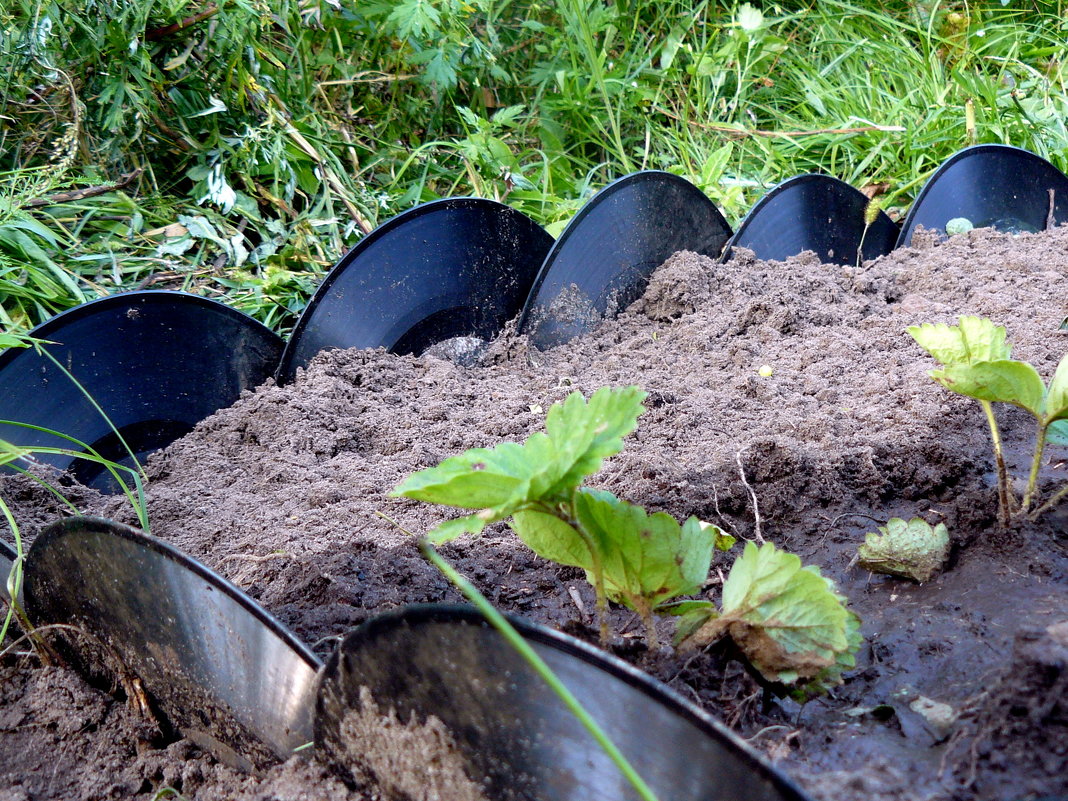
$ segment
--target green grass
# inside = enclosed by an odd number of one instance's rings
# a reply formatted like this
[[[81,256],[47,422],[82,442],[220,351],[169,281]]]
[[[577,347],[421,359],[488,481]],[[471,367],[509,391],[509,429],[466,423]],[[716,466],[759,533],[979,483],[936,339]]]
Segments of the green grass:
[[[134,287],[177,288],[223,298],[284,333],[327,268],[370,227],[417,203],[443,196],[474,194],[501,200],[557,228],[599,187],[635,168],[668,169],[697,183],[735,223],[770,185],[801,172],[822,170],[858,186],[885,184],[884,207],[903,210],[933,169],[956,150],[979,141],[1022,146],[1068,168],[1068,93],[1061,55],[1068,33],[1059,2],[811,2],[753,7],[703,0],[559,0],[403,0],[397,3],[340,0],[96,0],[11,0],[0,14],[0,325],[18,331],[83,300]]]

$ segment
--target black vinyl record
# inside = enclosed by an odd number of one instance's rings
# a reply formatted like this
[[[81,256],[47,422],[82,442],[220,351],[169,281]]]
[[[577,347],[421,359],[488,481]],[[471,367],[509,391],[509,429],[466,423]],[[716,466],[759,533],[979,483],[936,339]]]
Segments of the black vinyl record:
[[[541,350],[563,343],[591,330],[600,321],[615,314],[637,299],[643,292],[653,271],[677,251],[688,250],[716,258],[731,235],[729,226],[715,205],[695,186],[681,177],[661,171],[644,171],[628,175],[609,184],[579,210],[548,253],[524,307],[517,329],[529,335],[532,343]]]
[[[233,585],[168,544],[123,525],[95,518],[73,518],[54,523],[38,536],[27,556],[25,590],[27,616],[35,626],[60,623],[79,628],[85,636],[64,631],[57,633],[62,651],[89,676],[119,684],[135,677],[157,711],[181,733],[230,764],[246,770],[286,759],[312,739],[312,713],[319,660],[285,628]]]
[[[812,251],[825,263],[857,265],[859,255],[868,260],[887,254],[893,249],[898,235],[898,228],[886,214],[880,211],[870,226],[866,225],[865,214],[869,201],[863,193],[837,178],[818,174],[804,174],[784,181],[765,194],[741,223],[724,254],[727,259],[733,247],[743,247],[753,251],[758,259],[782,261],[806,251]]]
[[[472,608],[443,605],[421,605],[376,617],[348,635],[324,667],[315,715],[316,747],[348,775],[370,772],[399,798],[406,790],[373,759],[374,745],[382,735],[381,717],[392,716],[409,726],[422,725],[428,736],[453,744],[436,764],[436,780],[455,786],[471,784],[492,801],[629,801],[638,797],[632,785],[570,711],[511,645]],[[665,801],[802,801],[806,797],[728,729],[643,672],[572,637],[512,617],[512,624],[590,713],[655,794]]]
[[[139,459],[183,436],[208,415],[235,402],[242,392],[260,384],[273,374],[282,350],[282,340],[255,319],[213,300],[178,292],[146,291],[126,293],[90,302],[53,317],[30,332],[32,336],[55,343],[44,346],[67,369],[105,413]],[[56,365],[30,348],[10,348],[0,354],[0,419],[39,426],[78,439],[108,459],[130,466],[133,462],[105,419],[84,394]],[[98,464],[64,455],[39,455],[32,458],[70,472],[83,483],[109,493],[118,490],[111,476]],[[81,451],[81,447],[57,436],[14,425],[0,423],[0,438],[20,446],[55,446]],[[15,464],[31,466],[27,460]]]
[[[1023,149],[997,144],[982,144],[963,149],[946,160],[929,178],[905,218],[897,245],[901,247],[909,246],[918,225],[946,236],[946,225],[952,220],[966,220],[968,226],[975,228],[991,227],[1008,233],[1035,232],[1068,222],[1068,178],[1045,159]]]
[[[492,339],[519,311],[553,238],[523,213],[496,202],[477,198],[456,198],[430,202],[395,216],[359,241],[328,274],[302,314],[287,345],[278,374],[279,381],[288,381],[320,351],[329,348],[384,348],[399,354],[419,353],[438,342],[458,336]]]

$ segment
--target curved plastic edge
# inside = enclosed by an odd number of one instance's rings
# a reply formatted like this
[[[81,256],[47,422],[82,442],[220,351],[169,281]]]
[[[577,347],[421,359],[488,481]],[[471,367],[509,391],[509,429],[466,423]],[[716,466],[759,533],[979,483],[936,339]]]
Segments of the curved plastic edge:
[[[195,306],[221,314],[237,322],[259,329],[265,337],[275,340],[280,350],[284,345],[282,338],[258,320],[220,301],[189,293],[166,290],[140,290],[112,295],[85,302],[59,313],[30,330],[27,335],[39,339],[47,339],[51,333],[85,317],[130,305],[130,300],[139,300],[152,303],[165,302]],[[0,371],[25,348],[10,347],[0,352]]]
[[[504,615],[510,624],[527,640],[550,647],[576,658],[626,683],[685,719],[713,738],[733,749],[755,770],[767,776],[783,793],[785,797],[798,801],[812,801],[794,782],[767,763],[754,749],[712,716],[697,707],[666,685],[626,662],[574,637],[514,615]],[[342,653],[349,647],[364,642],[370,642],[380,634],[402,625],[412,627],[428,623],[459,623],[491,628],[485,617],[475,607],[459,604],[414,604],[375,616],[347,634],[328,659],[320,674],[320,687],[337,674]],[[318,700],[315,718],[316,744],[320,743]],[[511,648],[502,638],[501,647]]]
[[[292,648],[309,667],[317,671],[322,667],[322,661],[286,627],[236,586],[195,559],[166,542],[126,525],[102,518],[80,516],[63,519],[50,525],[41,532],[30,547],[26,557],[25,588],[27,614],[32,620],[36,618],[37,602],[34,591],[34,579],[38,555],[64,538],[85,531],[108,534],[130,541],[180,565],[232,600]]]
[[[341,258],[327,274],[303,310],[285,346],[274,378],[279,384],[291,382],[296,369],[292,364],[295,351],[311,317],[322,300],[329,292],[333,284],[345,269],[365,251],[378,241],[411,220],[441,210],[480,206],[496,209],[503,214],[517,215],[533,226],[540,228],[535,221],[518,210],[497,201],[477,197],[440,198],[421,204],[395,215],[364,236],[350,249]]]
[[[969,146],[958,151],[945,160],[930,176],[913,202],[901,224],[901,230],[895,248],[910,247],[914,231],[914,219],[922,208],[922,204],[932,188],[947,171],[961,160],[983,155],[1009,154],[1031,160],[1058,175],[1068,184],[1068,177],[1046,159],[1031,151],[1014,146],[992,143]]]
[[[805,173],[787,179],[770,188],[747,213],[730,239],[723,249],[720,261],[725,262],[730,259],[732,250],[740,238],[744,235],[752,220],[780,195],[796,186],[815,181],[822,182],[835,187],[848,194],[854,194],[864,199],[865,203],[871,200],[854,186],[836,177],[821,173]],[[896,223],[881,209],[878,213],[880,219],[887,225],[896,227]]]
[[[725,242],[729,242],[731,235],[730,225],[717,206],[694,184],[682,177],[665,171],[653,170],[645,170],[628,174],[609,183],[599,191],[583,205],[563,230],[549,251],[535,278],[517,322],[517,331],[521,333],[525,332],[530,318],[536,305],[538,295],[560,253],[588,215],[598,206],[618,191],[634,183],[644,182],[653,178],[677,184],[684,191],[689,192],[710,206],[715,212],[714,218],[721,225],[725,235]]]

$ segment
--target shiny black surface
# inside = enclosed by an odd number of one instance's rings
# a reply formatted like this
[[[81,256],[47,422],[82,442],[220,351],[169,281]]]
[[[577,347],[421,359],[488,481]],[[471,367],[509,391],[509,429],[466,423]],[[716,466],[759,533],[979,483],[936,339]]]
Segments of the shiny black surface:
[[[903,222],[898,247],[909,246],[918,225],[945,235],[946,222],[956,218],[966,218],[975,228],[990,227],[1010,233],[1043,231],[1051,221],[1055,226],[1068,222],[1068,178],[1044,159],[1026,150],[1004,145],[986,144],[963,149],[949,158],[932,174],[916,199]]]
[[[612,801],[638,798],[630,784],[560,700],[509,644],[474,611],[465,607],[423,605],[376,617],[349,635],[325,666],[316,709],[315,730],[317,748],[346,771],[361,763],[365,745],[349,735],[353,728],[347,716],[361,709],[360,691],[369,692],[380,712],[423,723],[430,714],[443,722],[453,740],[466,777],[482,787],[491,801]],[[513,618],[513,624],[589,711],[660,799],[674,801],[802,801],[806,796],[764,762],[734,734],[666,687],[625,663],[571,637]]]
[[[772,189],[756,204],[740,225],[723,257],[729,257],[732,247],[742,247],[752,250],[758,259],[782,261],[806,251],[814,251],[823,263],[856,264],[863,243],[863,259],[868,260],[889,253],[894,247],[898,234],[897,227],[884,212],[879,212],[871,226],[865,226],[865,211],[868,205],[868,198],[849,184],[827,175],[807,174],[788,179]]]
[[[88,634],[84,637],[61,632],[67,654],[87,673],[118,684],[134,676],[171,725],[230,764],[246,769],[289,757],[294,749],[311,741],[311,715],[319,661],[296,638],[237,588],[169,545],[126,526],[95,518],[71,518],[52,525],[37,537],[27,556],[25,576],[26,612],[35,626],[57,623],[74,625]]]
[[[148,291],[116,295],[82,305],[54,317],[31,331],[32,336],[56,343],[45,347],[66,367],[104,411],[140,459],[175,440],[213,412],[236,402],[241,392],[259,385],[275,371],[282,348],[282,340],[259,322],[221,303],[178,292]],[[132,461],[107,423],[80,390],[55,365],[32,349],[10,348],[0,354],[0,419],[32,424],[66,434],[96,449],[103,457],[131,466]],[[33,458],[61,469],[70,469],[81,482],[109,493],[118,490],[111,477],[98,465],[63,455],[40,455]],[[21,446],[54,446],[82,450],[79,446],[52,435],[17,426],[0,424],[0,438]]]
[[[647,171],[628,175],[606,186],[574,216],[546,257],[523,310],[518,327],[540,350],[561,344],[591,330],[600,320],[614,315],[640,296],[652,272],[674,253],[684,249],[717,258],[730,235],[730,227],[717,208],[699,189],[680,177],[665,172]]]
[[[288,344],[279,371],[279,380],[288,381],[320,351],[329,348],[385,348],[397,353],[419,353],[437,342],[454,337],[469,336],[491,339],[518,313],[553,238],[523,213],[493,201],[475,198],[453,198],[424,204],[394,217],[367,235],[331,270],[304,311]]]

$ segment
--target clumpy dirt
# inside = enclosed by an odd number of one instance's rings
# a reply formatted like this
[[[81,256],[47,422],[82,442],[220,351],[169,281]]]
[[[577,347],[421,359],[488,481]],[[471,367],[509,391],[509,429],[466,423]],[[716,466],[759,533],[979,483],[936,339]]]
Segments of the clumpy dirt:
[[[576,389],[588,395],[602,385],[638,384],[650,394],[637,431],[590,483],[656,511],[714,521],[747,539],[758,532],[832,576],[864,621],[865,644],[841,688],[803,706],[767,695],[724,647],[685,657],[645,650],[635,614],[613,609],[614,649],[725,721],[818,799],[1039,799],[1068,795],[1068,541],[1065,510],[1008,533],[998,533],[989,434],[978,404],[942,390],[924,374],[934,364],[904,332],[908,325],[979,314],[1007,326],[1015,357],[1028,360],[1048,379],[1068,343],[1059,323],[1068,313],[1068,229],[1015,237],[980,230],[895,253],[857,268],[821,264],[806,254],[784,263],[764,263],[741,251],[725,265],[686,252],[673,257],[655,276],[643,298],[586,337],[542,353],[508,332],[464,366],[435,356],[398,357],[375,351],[322,353],[290,386],[264,385],[149,461],[151,530],[237,583],[325,657],[342,634],[372,616],[406,603],[460,600],[444,579],[421,559],[409,532],[425,532],[449,512],[387,496],[404,476],[467,448],[522,439],[541,428],[548,407]],[[188,741],[160,742],[122,699],[27,657],[6,657],[0,698],[0,801],[58,798],[149,798],[166,786],[190,798],[378,798],[377,789],[348,790],[315,759],[295,759],[253,777],[240,774],[199,753]],[[596,641],[592,593],[578,571],[545,563],[498,525],[481,538],[454,543],[444,551],[500,608]],[[867,573],[852,562],[865,533],[894,516],[947,523],[954,544],[949,569],[924,585]],[[62,512],[47,493],[22,479],[2,478],[0,493],[13,506],[28,538]],[[1030,458],[1034,426],[1023,411],[999,410],[1011,471],[1023,477]],[[123,501],[75,489],[82,510],[134,523]],[[1045,494],[1065,479],[1065,451],[1054,447],[1048,451],[1042,483]],[[717,555],[707,595],[713,598],[733,555]]]

